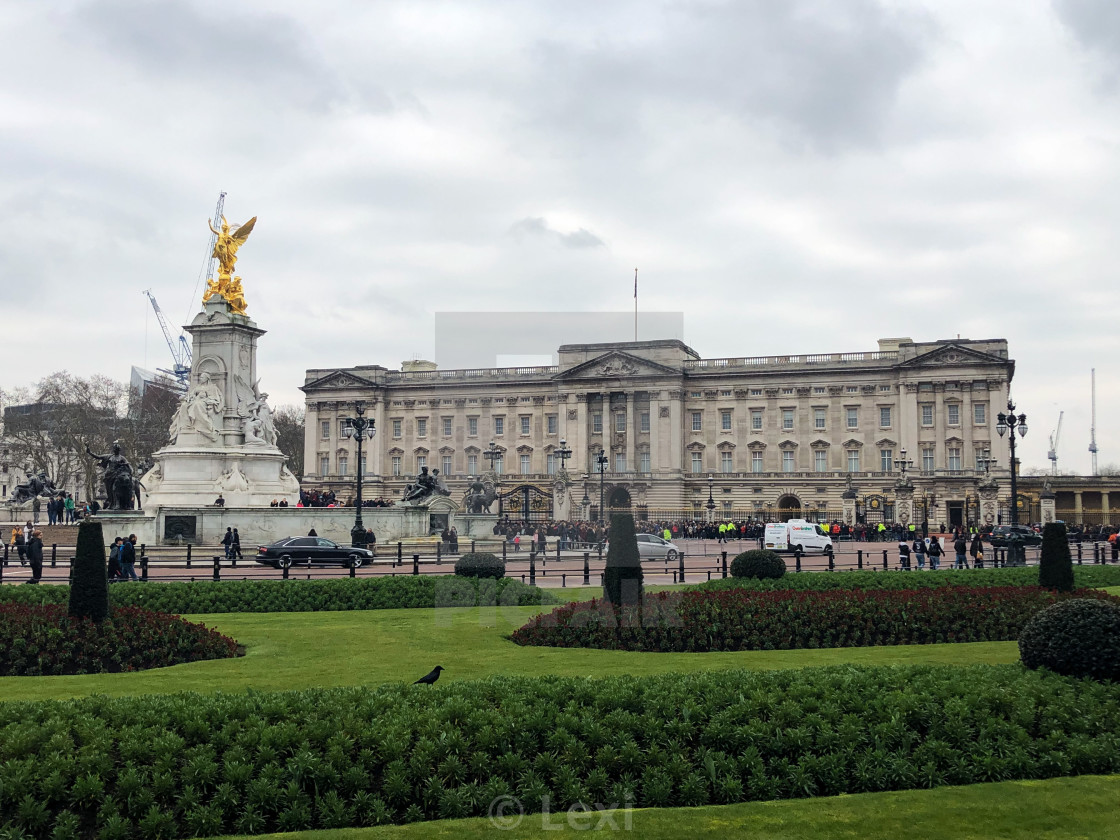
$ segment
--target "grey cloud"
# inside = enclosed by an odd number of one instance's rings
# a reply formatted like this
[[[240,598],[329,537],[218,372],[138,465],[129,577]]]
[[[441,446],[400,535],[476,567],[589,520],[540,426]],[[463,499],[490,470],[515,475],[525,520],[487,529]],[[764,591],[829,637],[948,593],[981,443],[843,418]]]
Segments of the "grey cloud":
[[[604,241],[590,231],[580,228],[573,232],[565,234],[550,227],[546,219],[542,217],[527,217],[514,224],[510,229],[510,234],[520,241],[527,237],[547,237],[555,239],[564,247],[576,249],[605,247]]]
[[[691,109],[694,105],[750,123],[773,123],[788,139],[827,152],[877,143],[890,116],[900,84],[921,64],[936,35],[934,26],[924,14],[888,10],[872,0],[836,0],[832,2],[749,0],[730,4],[693,3],[670,6],[655,36],[636,43],[603,40],[588,48],[552,41],[538,45],[539,83],[549,87],[552,95],[541,97],[550,123],[588,133],[596,141],[634,134],[643,123],[643,108],[661,103]]]
[[[1113,0],[1053,0],[1053,7],[1058,18],[1082,45],[1099,53],[1110,65],[1109,83],[1115,84],[1120,73],[1120,5]]]

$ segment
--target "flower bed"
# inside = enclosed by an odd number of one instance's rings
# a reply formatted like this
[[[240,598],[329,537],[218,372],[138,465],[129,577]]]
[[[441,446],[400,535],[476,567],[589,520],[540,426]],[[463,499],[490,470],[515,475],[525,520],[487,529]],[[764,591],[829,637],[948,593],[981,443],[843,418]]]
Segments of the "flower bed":
[[[1048,605],[1071,597],[1098,598],[1120,603],[1120,599],[1095,590],[1079,590],[1067,596],[1036,587],[940,587],[917,590],[754,591],[743,589],[659,593],[647,598],[641,608],[616,610],[601,600],[572,604],[536,617],[512,634],[512,640],[523,645],[662,651],[737,651],[1015,640],[1026,621]]]
[[[443,606],[522,606],[559,603],[559,599],[547,591],[510,579],[477,581],[460,577],[402,576],[393,577],[322,580],[274,580],[120,583],[109,588],[111,606],[136,606],[173,614],[243,612],[293,612],[420,608]],[[68,603],[69,586],[0,586],[0,602],[33,604]]]
[[[770,672],[727,671],[638,678],[496,678],[483,681],[259,693],[155,696],[0,704],[0,836],[60,840],[151,840],[345,827],[484,815],[499,798],[516,797],[528,813],[548,808],[555,814],[578,803],[630,803],[637,807],[685,806],[1120,772],[1120,684],[1087,682],[1013,667],[842,667]]]
[[[188,622],[175,616],[129,607],[111,609],[109,618],[99,623],[84,619],[72,619],[62,605],[24,605],[0,604],[0,676],[30,676],[135,671],[202,660],[238,656],[238,645],[235,641],[201,625]]]

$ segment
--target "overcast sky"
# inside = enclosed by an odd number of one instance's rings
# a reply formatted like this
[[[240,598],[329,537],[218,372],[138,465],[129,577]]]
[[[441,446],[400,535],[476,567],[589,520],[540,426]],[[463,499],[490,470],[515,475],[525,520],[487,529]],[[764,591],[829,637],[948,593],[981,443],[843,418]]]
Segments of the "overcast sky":
[[[1120,5],[1114,0],[879,2],[860,0],[697,2],[481,2],[8,0],[0,5],[0,272],[4,293],[0,388],[26,385],[58,369],[127,379],[130,365],[164,366],[171,361],[142,291],[150,286],[175,326],[197,312],[210,215],[222,189],[230,222],[260,219],[238,262],[252,316],[263,329],[258,366],[274,404],[300,402],[305,368],[377,364],[434,354],[433,313],[438,311],[629,310],[634,266],[640,267],[642,309],[684,311],[686,340],[704,357],[873,350],[880,336],[1006,338],[1018,367],[1012,392],[1031,420],[1023,467],[1046,466],[1047,436],[1065,409],[1059,466],[1088,472],[1090,367],[1097,367],[1100,463],[1120,462],[1116,232],[1120,225]]]

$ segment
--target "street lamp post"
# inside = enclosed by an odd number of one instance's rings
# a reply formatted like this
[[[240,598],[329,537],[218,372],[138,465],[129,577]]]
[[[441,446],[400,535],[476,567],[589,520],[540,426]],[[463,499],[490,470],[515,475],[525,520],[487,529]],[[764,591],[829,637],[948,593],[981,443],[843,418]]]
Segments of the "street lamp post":
[[[716,505],[713,496],[713,489],[714,477],[710,472],[708,476],[709,496],[706,506],[708,513],[709,524],[714,521],[714,512]]]
[[[1009,399],[1007,406],[1007,413],[1001,412],[997,415],[997,432],[1002,437],[1009,432],[1010,460],[1011,509],[1010,513],[1012,526],[1018,525],[1017,468],[1016,450],[1016,429],[1020,437],[1025,436],[1028,431],[1026,413],[1015,414],[1015,404]],[[1019,566],[1024,559],[1023,547],[1021,541],[1009,540],[1008,546],[1010,551],[1015,555],[1012,562]]]
[[[500,520],[503,515],[503,501],[500,490],[500,479],[498,470],[502,462],[502,450],[498,448],[495,441],[491,440],[489,448],[481,453],[489,460],[491,471],[494,473],[496,490],[498,496],[499,506],[498,516]]]
[[[600,492],[599,519],[600,525],[605,525],[604,506],[604,488],[605,472],[609,459],[602,447],[595,457],[595,461],[600,477]]]
[[[560,442],[559,448],[554,451],[554,456],[560,458],[561,462],[561,472],[565,471],[566,461],[572,457],[573,453],[571,449],[567,445],[565,439],[561,439]]]
[[[351,545],[355,547],[364,547],[367,543],[367,536],[362,517],[362,488],[364,477],[364,471],[362,465],[362,453],[363,443],[366,438],[372,440],[375,434],[375,419],[364,417],[365,405],[364,401],[357,401],[354,407],[355,417],[349,418],[341,432],[345,439],[355,438],[357,443],[357,450],[356,507],[355,520],[351,533]]]

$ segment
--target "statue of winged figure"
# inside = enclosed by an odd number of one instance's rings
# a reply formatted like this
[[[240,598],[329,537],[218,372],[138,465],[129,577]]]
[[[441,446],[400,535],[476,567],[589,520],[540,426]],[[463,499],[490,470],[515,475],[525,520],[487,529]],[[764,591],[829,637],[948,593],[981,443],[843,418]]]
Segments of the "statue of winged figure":
[[[210,277],[203,298],[204,303],[211,299],[215,294],[225,299],[235,314],[245,314],[247,306],[241,284],[241,278],[232,276],[239,248],[245,243],[253,229],[257,220],[255,216],[246,223],[232,227],[222,215],[220,230],[214,228],[212,220],[208,220],[208,226],[216,238],[212,256],[219,261],[217,281]]]

